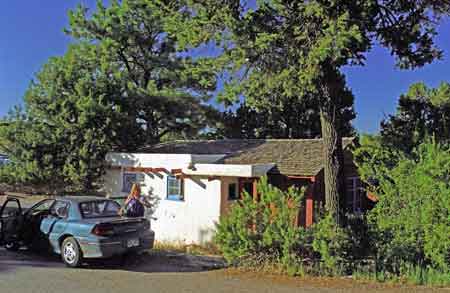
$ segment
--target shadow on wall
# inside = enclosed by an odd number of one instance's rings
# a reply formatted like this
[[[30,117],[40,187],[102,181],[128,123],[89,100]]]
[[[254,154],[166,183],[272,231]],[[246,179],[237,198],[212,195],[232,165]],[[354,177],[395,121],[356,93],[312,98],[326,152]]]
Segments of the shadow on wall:
[[[126,200],[127,193],[122,190],[122,173],[120,169],[112,169],[105,175],[109,178],[104,178],[103,186],[102,191],[106,193],[110,199],[114,199],[122,206],[124,206],[125,198]],[[155,195],[152,187],[150,187],[147,192],[142,194],[144,204],[146,208],[145,216],[150,220],[154,219],[153,216],[155,212],[158,207],[160,200],[159,196]],[[109,164],[113,166],[138,166],[138,159],[135,155],[126,153],[122,153],[118,154],[116,152],[115,156],[108,155],[106,159]],[[163,175],[149,173],[144,174],[154,179],[155,175],[159,177]],[[141,190],[145,190],[145,185],[141,184]]]
[[[146,208],[146,213],[145,211],[146,217],[150,220],[157,220],[157,219],[153,217],[153,216],[158,208],[161,198],[160,196],[154,194],[153,189],[154,188],[150,187],[147,193],[143,195],[144,203],[144,204]]]
[[[108,197],[112,198],[116,198],[127,197],[122,190],[122,176],[120,168],[118,169],[112,169],[107,166],[102,182],[101,181],[102,186],[99,191],[105,193]],[[107,153],[106,160],[107,165],[114,166],[137,166],[138,160],[133,154],[123,153],[114,153],[114,157],[113,155]]]
[[[206,184],[202,182],[201,178],[199,177],[198,177],[191,176],[187,178],[192,181],[202,188],[202,189],[206,189]]]
[[[105,195],[110,198],[114,198],[126,197],[122,191],[122,176],[120,168],[118,169],[113,169],[107,166],[135,166],[138,161],[134,155],[125,153],[120,153],[112,156],[108,153],[105,159],[107,164],[106,171],[100,183],[99,191]]]

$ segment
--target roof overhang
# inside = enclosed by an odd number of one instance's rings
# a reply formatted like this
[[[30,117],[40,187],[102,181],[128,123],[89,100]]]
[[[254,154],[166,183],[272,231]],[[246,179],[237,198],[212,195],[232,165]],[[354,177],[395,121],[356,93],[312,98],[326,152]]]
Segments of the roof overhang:
[[[183,174],[194,176],[213,176],[236,177],[246,177],[250,178],[255,177],[261,177],[265,175],[273,168],[274,168],[275,164],[248,164],[244,165],[236,164],[195,164],[189,168],[183,168],[182,170]]]

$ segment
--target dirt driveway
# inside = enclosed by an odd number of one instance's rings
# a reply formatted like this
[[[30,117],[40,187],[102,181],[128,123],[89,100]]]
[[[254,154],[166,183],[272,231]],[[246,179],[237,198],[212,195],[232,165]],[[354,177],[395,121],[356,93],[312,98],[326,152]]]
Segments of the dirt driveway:
[[[422,292],[439,291],[426,288],[413,288],[359,283],[346,279],[319,280],[315,279],[303,280],[299,279],[241,273],[231,270],[221,269],[223,262],[217,258],[187,255],[178,253],[162,252],[152,252],[123,265],[119,260],[113,260],[91,263],[80,269],[71,269],[65,268],[57,257],[44,256],[32,254],[25,251],[13,254],[0,248],[0,293],[61,293],[86,293],[90,292],[101,293],[129,292],[134,293],[144,292],[148,293],[183,292],[201,293],[218,292],[256,292],[260,293],[334,292]],[[450,290],[441,289],[444,293]]]

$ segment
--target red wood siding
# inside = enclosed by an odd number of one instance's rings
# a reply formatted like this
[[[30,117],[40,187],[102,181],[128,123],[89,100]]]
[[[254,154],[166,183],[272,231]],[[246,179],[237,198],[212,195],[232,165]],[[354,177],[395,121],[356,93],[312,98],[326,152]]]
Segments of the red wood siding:
[[[297,218],[297,224],[306,227],[312,226],[317,219],[319,214],[323,209],[325,201],[325,196],[324,175],[322,171],[314,177],[310,177],[290,176],[292,177],[276,175],[269,177],[269,182],[274,185],[283,190],[285,190],[291,186],[302,187],[306,188],[304,199]],[[362,199],[363,209],[367,210],[372,208],[374,204],[370,199],[365,196]],[[352,165],[347,165],[347,170],[351,176],[347,177],[358,177],[356,166]]]

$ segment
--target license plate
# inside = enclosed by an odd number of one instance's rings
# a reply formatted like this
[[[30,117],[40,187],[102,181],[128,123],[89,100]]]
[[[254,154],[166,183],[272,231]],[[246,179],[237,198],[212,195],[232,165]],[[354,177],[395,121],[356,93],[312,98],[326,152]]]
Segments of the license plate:
[[[131,239],[127,240],[127,246],[128,248],[135,247],[139,246],[140,244],[139,239]]]

